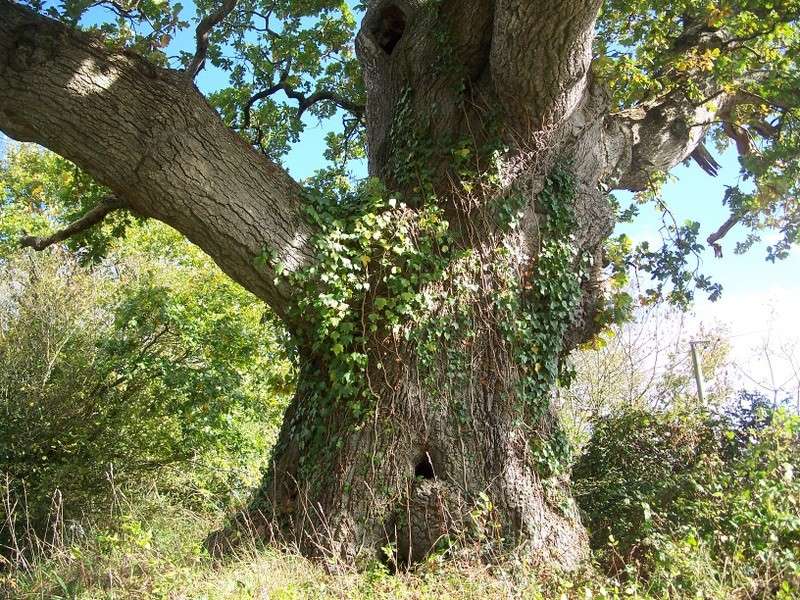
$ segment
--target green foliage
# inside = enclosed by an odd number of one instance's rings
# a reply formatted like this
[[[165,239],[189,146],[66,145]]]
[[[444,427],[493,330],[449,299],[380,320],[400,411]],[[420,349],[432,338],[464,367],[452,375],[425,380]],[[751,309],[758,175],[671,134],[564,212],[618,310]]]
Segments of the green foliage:
[[[202,487],[213,501],[225,503],[232,480],[240,477],[236,462],[251,453],[265,453],[265,434],[276,426],[292,381],[291,369],[282,365],[274,329],[263,323],[260,304],[216,269],[207,259],[162,226],[151,225],[132,232],[126,245],[117,248],[101,266],[91,270],[81,267],[69,253],[19,254],[2,264],[3,284],[0,294],[0,398],[0,472],[10,477],[11,493],[21,499],[24,487],[28,511],[36,527],[47,515],[51,496],[58,488],[69,513],[95,510],[111,490],[109,473],[119,485],[163,478],[159,473],[202,459],[207,467],[195,470],[194,482],[185,477],[183,484]]]
[[[108,196],[108,191],[95,183],[91,178],[64,159],[53,153],[43,151],[29,145],[16,145],[9,148],[4,157],[0,158],[0,258],[7,257],[16,251],[23,233],[34,235],[45,235],[60,224],[68,223],[74,220]],[[108,252],[112,240],[123,234],[134,219],[124,213],[114,213],[107,218],[102,227],[94,227],[71,238],[66,243],[72,251],[80,250],[80,257],[83,262],[98,261]]]
[[[712,125],[710,136],[722,148],[734,142],[740,155],[742,182],[730,187],[723,200],[729,211],[754,231],[737,250],[744,251],[759,239],[758,231],[767,229],[780,231],[781,239],[768,249],[768,259],[773,260],[786,257],[791,246],[798,241],[800,222],[797,199],[800,176],[800,106],[797,93],[800,82],[797,58],[800,54],[800,5],[794,0],[763,2],[755,0],[692,0],[670,1],[615,0],[605,3],[598,26],[595,71],[609,83],[619,110],[666,98],[681,98],[696,106],[704,104],[715,106],[724,95],[737,97],[734,107],[725,111]]]
[[[687,310],[694,299],[695,290],[707,291],[709,300],[716,301],[722,296],[722,286],[699,272],[699,261],[694,265],[690,264],[691,259],[699,257],[704,247],[698,240],[700,229],[700,222],[688,221],[681,225],[673,225],[667,226],[672,240],[653,250],[647,240],[636,247],[630,259],[630,263],[652,278],[653,286],[644,292],[643,301],[653,303],[665,298],[668,302]]]
[[[341,0],[322,0],[304,1],[242,0],[228,19],[212,31],[208,56],[210,65],[228,75],[229,86],[211,93],[209,100],[221,111],[222,118],[258,149],[271,158],[279,160],[290,150],[306,126],[298,110],[298,102],[278,93],[280,85],[306,98],[320,91],[337,95],[357,105],[365,103],[360,68],[355,58],[353,43],[356,19],[347,1]],[[326,139],[328,148],[326,156],[338,172],[345,173],[349,159],[364,157],[363,124],[355,116],[340,112],[334,101],[324,100],[309,106],[309,115],[324,121],[338,115],[342,125],[332,129]],[[206,14],[216,8],[216,2],[197,2],[198,14]],[[182,49],[182,62],[186,64],[191,56]]]
[[[750,594],[786,594],[800,587],[800,485],[794,471],[800,460],[800,418],[770,407],[761,396],[742,393],[739,408],[717,415],[707,413],[627,411],[597,422],[591,442],[574,470],[578,500],[588,520],[592,544],[610,570],[645,579],[650,590],[660,594],[713,596],[716,590],[747,586]]]
[[[10,476],[17,493],[24,484],[31,513],[40,519],[48,508],[49,496],[58,488],[72,509],[91,510],[93,501],[111,490],[106,477],[110,469],[119,482],[136,481],[169,465],[186,464],[205,455],[210,463],[215,453],[241,457],[264,445],[247,432],[247,423],[277,422],[283,401],[275,395],[288,389],[274,365],[277,344],[271,329],[261,324],[261,311],[257,303],[206,263],[203,270],[183,270],[153,262],[141,266],[125,260],[114,265],[119,278],[110,278],[110,271],[85,272],[66,254],[22,256],[4,265],[0,337],[0,404],[4,417],[0,425],[0,471]],[[259,371],[273,361],[271,373]],[[219,499],[224,502],[225,489],[218,489]]]
[[[204,254],[166,226],[113,217],[87,234],[38,254],[17,248],[22,230],[41,235],[76,217],[106,194],[68,161],[25,145],[13,146],[0,166],[0,413],[0,474],[3,502],[0,511],[0,560],[22,532],[42,534],[51,518],[96,517],[121,490],[136,494],[144,484],[155,485],[185,506],[205,509],[244,504],[248,486],[255,485],[294,383],[294,370],[282,351],[281,332],[261,303],[225,276]],[[24,557],[32,548],[23,544]]]
[[[629,275],[629,263],[628,258],[632,250],[632,242],[628,236],[621,234],[620,236],[607,239],[604,244],[604,257],[608,264],[608,275],[607,284],[608,288],[607,301],[604,307],[600,308],[595,318],[597,325],[602,328],[606,328],[612,325],[626,323],[634,318],[633,305],[633,298],[629,292],[628,286],[630,282]]]

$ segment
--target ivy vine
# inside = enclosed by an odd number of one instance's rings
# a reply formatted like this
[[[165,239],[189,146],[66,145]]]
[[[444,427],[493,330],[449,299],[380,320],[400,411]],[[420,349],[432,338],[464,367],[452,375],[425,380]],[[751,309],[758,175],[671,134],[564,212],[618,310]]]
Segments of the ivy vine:
[[[272,262],[278,275],[300,291],[294,322],[299,324],[296,336],[310,360],[300,386],[313,399],[301,405],[291,425],[295,442],[324,451],[345,443],[341,436],[332,444],[325,427],[328,417],[336,417],[335,432],[342,433],[341,418],[348,418],[350,428],[360,428],[374,409],[376,398],[369,375],[385,368],[375,347],[387,339],[399,341],[432,396],[452,403],[450,413],[466,421],[468,412],[459,403],[457,389],[470,382],[469,353],[482,327],[475,306],[483,298],[498,317],[496,325],[516,374],[511,388],[522,419],[535,431],[547,413],[550,395],[560,377],[565,375],[562,358],[564,338],[581,298],[581,280],[589,259],[580,255],[573,238],[575,181],[565,164],[554,167],[536,201],[542,216],[540,249],[521,278],[518,252],[509,241],[529,200],[519,193],[501,192],[494,167],[477,174],[469,171],[471,147],[464,143],[454,145],[451,154],[466,193],[479,186],[498,190],[489,208],[494,215],[495,240],[489,261],[492,281],[490,295],[477,284],[486,272],[485,255],[460,239],[464,232],[451,227],[432,188],[429,161],[435,148],[411,121],[411,91],[406,91],[399,98],[395,122],[390,132],[394,155],[389,165],[393,181],[414,195],[406,202],[390,193],[378,179],[369,179],[354,192],[336,197],[328,193],[308,191],[308,214],[319,232],[312,241],[316,260],[308,268],[291,273],[265,255],[261,259]],[[531,443],[544,471],[556,472],[568,452],[564,437],[555,432],[546,439],[535,438]],[[497,143],[487,149],[488,165],[498,157]],[[299,456],[319,456],[313,450]]]

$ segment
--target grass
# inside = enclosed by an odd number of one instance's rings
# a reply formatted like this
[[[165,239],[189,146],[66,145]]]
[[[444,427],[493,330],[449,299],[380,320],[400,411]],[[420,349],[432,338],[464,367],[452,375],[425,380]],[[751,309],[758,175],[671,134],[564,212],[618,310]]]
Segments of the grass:
[[[641,597],[633,590],[628,594],[616,584],[595,579],[576,585],[552,576],[547,582],[538,571],[512,560],[498,568],[435,556],[410,573],[390,574],[380,562],[359,573],[345,564],[327,568],[286,549],[280,550],[249,543],[221,562],[212,560],[201,544],[206,535],[220,525],[220,514],[183,508],[166,496],[152,490],[132,502],[122,499],[114,508],[114,526],[68,523],[58,527],[63,533],[56,543],[30,539],[19,542],[35,549],[27,561],[8,562],[0,570],[0,599],[166,599],[183,600],[340,598],[367,599],[525,598],[598,597]]]
[[[723,574],[700,549],[677,545],[667,566],[660,576],[662,583],[657,591],[638,581],[635,570],[628,570],[616,578],[605,577],[596,568],[567,576],[544,572],[512,555],[499,565],[491,566],[461,558],[435,555],[409,573],[390,574],[378,561],[359,572],[347,565],[328,566],[306,559],[289,549],[266,548],[251,540],[221,561],[214,561],[201,545],[207,534],[220,526],[224,512],[195,504],[189,509],[184,499],[152,488],[125,496],[116,493],[106,516],[81,522],[57,522],[43,539],[31,533],[16,541],[21,552],[14,561],[0,558],[0,600],[86,600],[90,599],[183,600],[344,598],[357,600],[380,599],[539,599],[652,598],[725,598],[740,599],[776,597],[786,600],[800,597],[793,589],[776,595],[752,591],[766,588],[745,575]],[[691,588],[681,588],[680,580],[688,575],[694,580]],[[664,577],[674,579],[674,585],[663,586]]]

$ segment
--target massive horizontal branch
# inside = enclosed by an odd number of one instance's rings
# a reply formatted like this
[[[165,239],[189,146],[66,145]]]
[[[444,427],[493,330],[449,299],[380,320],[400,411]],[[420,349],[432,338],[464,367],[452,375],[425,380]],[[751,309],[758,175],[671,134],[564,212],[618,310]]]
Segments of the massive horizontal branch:
[[[286,314],[292,291],[288,285],[275,281],[275,273],[256,259],[265,249],[290,271],[299,268],[310,260],[309,240],[313,232],[304,215],[302,189],[283,169],[261,156],[228,129],[183,73],[156,68],[135,55],[109,51],[102,41],[72,30],[8,0],[0,0],[0,129],[15,139],[38,143],[76,163],[140,215],[156,218],[176,228],[209,254],[235,280],[272,305],[279,314]]]
[[[616,167],[605,181],[613,188],[640,191],[648,188],[654,176],[667,172],[690,156],[709,174],[716,175],[720,167],[706,149],[702,141],[712,124],[719,124],[723,131],[734,143],[741,158],[748,158],[754,151],[755,145],[748,130],[737,122],[733,114],[735,107],[759,101],[748,94],[739,92],[731,95],[720,93],[711,101],[697,107],[678,94],[610,117],[606,129],[606,155],[611,157],[608,162]],[[733,211],[730,217],[706,239],[717,257],[722,257],[723,251],[720,241],[745,217],[741,211]],[[769,123],[759,122],[751,126],[767,134],[776,133]]]

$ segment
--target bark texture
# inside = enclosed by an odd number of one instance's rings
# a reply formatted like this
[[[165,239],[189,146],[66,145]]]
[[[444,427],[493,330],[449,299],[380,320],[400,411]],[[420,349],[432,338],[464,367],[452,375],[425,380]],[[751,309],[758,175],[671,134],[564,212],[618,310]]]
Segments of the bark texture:
[[[421,364],[416,348],[385,331],[369,340],[371,417],[366,423],[354,423],[345,406],[333,405],[320,414],[312,383],[324,379],[325,365],[309,351],[301,386],[286,418],[273,464],[253,509],[241,518],[262,535],[289,539],[308,552],[320,552],[346,562],[391,546],[398,564],[416,563],[443,541],[468,543],[478,540],[488,553],[522,543],[531,557],[568,569],[576,568],[586,556],[588,545],[565,477],[542,473],[530,440],[549,440],[558,430],[557,418],[547,409],[532,415],[523,408],[516,387],[524,375],[492,304],[499,285],[490,266],[499,247],[509,251],[512,270],[521,281],[530,275],[542,242],[543,208],[534,201],[557,157],[568,160],[577,175],[578,189],[570,209],[575,215],[574,243],[598,261],[601,244],[612,228],[610,204],[597,184],[612,167],[605,155],[604,95],[589,93],[588,40],[594,13],[573,24],[561,47],[553,46],[537,63],[553,80],[567,57],[573,62],[560,73],[569,80],[545,97],[536,92],[538,71],[507,75],[515,59],[505,54],[505,68],[494,55],[515,52],[518,62],[528,55],[529,48],[503,49],[496,27],[525,29],[534,16],[516,6],[497,7],[485,2],[444,2],[436,4],[391,1],[374,3],[356,40],[367,83],[370,173],[412,198],[425,186],[422,175],[403,179],[414,167],[414,152],[422,152],[433,192],[440,198],[462,244],[477,251],[489,267],[471,275],[470,315],[465,325],[473,342],[443,342],[432,364]],[[489,167],[483,148],[494,141],[503,144],[505,154],[498,166],[500,185],[490,196],[463,193],[453,161],[453,148],[466,144],[475,158],[475,171]],[[559,345],[564,351],[591,336],[601,291],[596,272],[582,280],[583,297]],[[498,230],[493,206],[514,194],[525,198],[520,228],[512,232]],[[310,442],[297,435],[304,427],[316,432]],[[539,36],[546,36],[547,27],[530,27]],[[530,48],[543,41],[527,39]]]
[[[397,563],[418,561],[446,536],[491,550],[519,543],[544,562],[574,569],[586,554],[587,542],[564,477],[542,473],[530,440],[548,441],[558,426],[546,405],[536,413],[520,406],[515,388],[531,367],[519,363],[492,304],[498,283],[492,258],[501,250],[521,289],[529,289],[546,237],[547,215],[537,199],[556,160],[567,161],[577,184],[569,209],[574,216],[575,273],[579,271],[578,257],[595,259],[580,279],[581,297],[560,331],[556,353],[563,354],[594,333],[596,308],[602,303],[601,248],[613,225],[607,191],[612,188],[643,189],[654,172],[667,169],[693,153],[715,111],[686,108],[667,98],[654,105],[611,116],[605,92],[590,73],[592,31],[600,2],[503,0],[379,0],[371,3],[356,42],[366,81],[369,171],[411,202],[424,193],[438,197],[461,249],[472,249],[486,267],[470,272],[467,327],[473,341],[460,345],[441,341],[425,365],[415,348],[385,328],[366,336],[367,380],[372,406],[368,421],[357,420],[343,403],[320,404],[320,386],[326,384],[329,365],[312,348],[290,317],[298,292],[272,270],[278,262],[294,273],[313,261],[313,229],[303,217],[303,194],[297,183],[230,132],[183,74],[155,67],[129,53],[109,51],[100,41],[72,31],[7,0],[0,0],[0,129],[16,139],[37,142],[70,159],[101,181],[131,210],[173,226],[206,251],[233,278],[272,306],[296,333],[301,357],[301,378],[268,473],[250,511],[238,517],[239,527],[297,542],[305,552],[349,561],[393,544]],[[496,168],[497,182],[490,195],[466,191],[453,150],[467,150],[477,174]],[[511,197],[521,198],[519,226],[511,231],[498,228],[492,207]],[[272,260],[257,266],[255,259],[266,248]],[[232,537],[230,530],[210,541],[219,546]],[[425,166],[425,183],[415,170],[422,159]],[[409,140],[424,141],[423,155]]]

